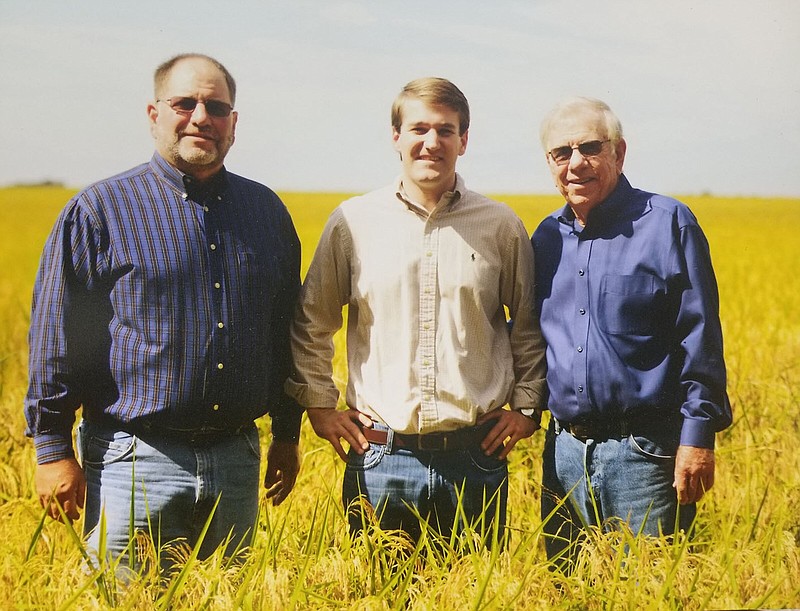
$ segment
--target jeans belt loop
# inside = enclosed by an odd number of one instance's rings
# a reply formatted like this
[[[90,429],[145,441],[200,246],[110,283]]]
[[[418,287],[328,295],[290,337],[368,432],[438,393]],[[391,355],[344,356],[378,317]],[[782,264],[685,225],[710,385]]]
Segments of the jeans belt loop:
[[[393,429],[387,427],[387,433],[386,446],[385,444],[387,454],[392,454],[393,450],[394,433]]]

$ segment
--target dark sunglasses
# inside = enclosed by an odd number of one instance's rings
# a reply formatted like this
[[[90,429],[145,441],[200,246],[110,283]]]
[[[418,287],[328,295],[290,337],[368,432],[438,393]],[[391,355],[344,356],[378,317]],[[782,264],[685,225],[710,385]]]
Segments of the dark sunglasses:
[[[594,157],[601,153],[603,145],[610,140],[593,140],[573,146],[566,145],[552,149],[547,153],[557,165],[563,165],[568,163],[571,159],[573,150],[577,149],[580,155],[584,157]]]
[[[166,102],[177,114],[188,115],[193,113],[199,103],[203,104],[207,113],[213,117],[221,118],[228,117],[234,108],[231,105],[218,100],[205,100],[201,101],[191,97],[178,97],[156,100],[156,102]]]

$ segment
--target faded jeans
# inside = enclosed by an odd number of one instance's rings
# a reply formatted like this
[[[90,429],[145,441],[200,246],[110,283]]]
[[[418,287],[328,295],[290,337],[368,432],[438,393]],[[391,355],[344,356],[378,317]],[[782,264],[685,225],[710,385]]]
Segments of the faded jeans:
[[[199,558],[207,557],[230,536],[229,553],[248,543],[253,534],[258,514],[260,448],[256,425],[216,443],[201,447],[158,436],[144,438],[83,421],[78,432],[87,488],[84,532],[89,535],[87,547],[96,556],[100,550],[101,533],[105,538],[104,551],[109,559],[127,555],[132,536],[148,536],[157,549],[166,544],[185,543],[192,547],[197,546],[199,535],[214,510],[208,531],[200,544]],[[127,556],[124,563],[138,570],[141,565],[139,558]],[[166,553],[161,560],[161,568],[168,568],[174,561]],[[105,522],[104,534],[98,527],[102,512]]]
[[[426,451],[391,448],[392,432],[386,445],[371,444],[365,454],[360,456],[351,450],[344,476],[342,494],[351,533],[356,533],[369,523],[370,510],[362,511],[358,499],[363,498],[374,511],[376,519],[383,530],[403,530],[417,541],[422,532],[420,518],[426,521],[433,531],[447,538],[454,532],[461,533],[467,525],[480,534],[487,545],[491,545],[495,519],[499,540],[504,537],[508,491],[508,461],[485,455],[479,447],[467,450]],[[375,423],[376,428],[386,430],[385,426]]]
[[[627,523],[633,533],[654,536],[675,534],[676,528],[688,532],[696,514],[696,505],[678,506],[676,491],[673,487],[676,450],[679,442],[679,424],[656,423],[648,430],[623,438],[581,441],[557,426],[554,418],[546,434],[543,464],[542,518],[544,522],[545,544],[548,557],[568,573],[577,558],[583,526],[601,526],[606,530],[619,528],[621,522]],[[563,505],[557,506],[565,498]]]

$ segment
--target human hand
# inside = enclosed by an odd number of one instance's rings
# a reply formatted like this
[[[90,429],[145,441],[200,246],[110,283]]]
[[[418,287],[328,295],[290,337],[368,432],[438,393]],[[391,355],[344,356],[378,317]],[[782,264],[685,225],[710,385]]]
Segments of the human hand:
[[[481,416],[476,420],[479,425],[491,420],[496,420],[495,424],[481,443],[481,448],[486,455],[493,455],[506,439],[505,445],[498,457],[504,460],[519,440],[532,436],[537,429],[541,428],[539,423],[516,410],[496,409]]]
[[[266,472],[264,480],[264,486],[267,491],[266,495],[268,499],[272,499],[273,506],[280,505],[288,496],[295,484],[300,468],[299,445],[292,442],[273,440],[268,451]]]
[[[682,445],[677,449],[675,464],[675,474],[673,486],[676,489],[679,503],[683,505],[694,503],[700,500],[706,491],[710,490],[714,483],[715,459],[714,450]]]
[[[339,410],[332,408],[308,408],[306,411],[310,422],[316,434],[330,443],[343,461],[347,462],[347,454],[340,442],[343,438],[358,455],[362,454],[369,448],[369,444],[361,431],[362,427],[372,428],[372,420],[365,414],[353,409]]]
[[[75,458],[66,458],[52,462],[37,465],[35,475],[35,487],[41,506],[46,509],[49,517],[60,522],[64,522],[64,516],[70,521],[78,519],[85,503],[86,483],[85,476],[83,471]],[[63,514],[59,509],[60,504]]]

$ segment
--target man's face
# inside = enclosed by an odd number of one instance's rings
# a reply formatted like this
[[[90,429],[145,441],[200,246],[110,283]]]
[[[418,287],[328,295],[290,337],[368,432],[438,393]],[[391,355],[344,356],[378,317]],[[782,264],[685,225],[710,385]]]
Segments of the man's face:
[[[158,95],[159,100],[148,106],[148,113],[157,151],[171,164],[180,170],[200,180],[210,178],[222,167],[226,155],[234,141],[237,115],[234,110],[226,117],[212,116],[205,104],[197,104],[193,111],[180,113],[164,100],[179,98],[191,98],[203,102],[214,100],[231,105],[230,93],[223,74],[212,64],[201,58],[187,58],[175,65]]]
[[[547,152],[562,147],[576,147],[584,143],[601,142],[598,153],[582,155],[578,149],[572,150],[568,161],[562,164],[557,163],[548,152],[547,159],[556,186],[569,204],[584,214],[605,200],[615,188],[623,166],[626,148],[625,140],[621,140],[617,143],[605,142],[608,138],[602,116],[592,110],[582,110],[572,114],[562,116],[554,122],[547,137]]]
[[[436,197],[453,188],[455,181],[455,169],[457,158],[465,152],[468,138],[467,132],[459,135],[459,117],[457,111],[445,106],[432,106],[417,98],[410,98],[405,101],[402,107],[402,121],[399,132],[393,128],[394,148],[401,154],[403,183],[407,190],[417,189],[422,192]]]

